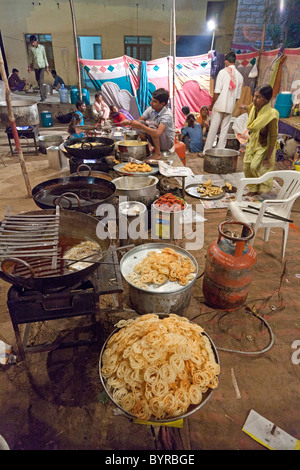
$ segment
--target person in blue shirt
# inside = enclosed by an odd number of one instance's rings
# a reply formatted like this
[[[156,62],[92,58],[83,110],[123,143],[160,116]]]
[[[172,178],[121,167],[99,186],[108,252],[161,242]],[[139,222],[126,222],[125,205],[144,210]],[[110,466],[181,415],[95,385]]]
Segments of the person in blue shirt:
[[[194,114],[190,113],[187,117],[187,125],[181,129],[181,134],[184,138],[184,136],[188,136],[190,142],[186,143],[187,138],[185,141],[187,148],[191,153],[202,152],[203,148],[202,128],[200,124],[196,122],[196,118]]]
[[[84,125],[84,120],[83,113],[84,113],[86,109],[86,105],[84,101],[82,100],[77,100],[76,105],[77,111],[74,113],[77,114],[80,116],[80,121],[79,125],[81,126]]]
[[[55,70],[51,70],[51,73],[54,79],[54,83],[51,85],[57,90],[59,90],[64,83],[63,79],[59,76],[57,74]]]

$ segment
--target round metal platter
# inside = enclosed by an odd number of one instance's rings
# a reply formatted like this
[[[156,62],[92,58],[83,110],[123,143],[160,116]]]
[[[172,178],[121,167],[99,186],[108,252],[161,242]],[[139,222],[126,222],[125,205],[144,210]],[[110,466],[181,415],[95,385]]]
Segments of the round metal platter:
[[[182,248],[171,244],[159,243],[150,243],[148,244],[144,244],[131,249],[121,258],[120,265],[121,274],[128,283],[134,287],[137,287],[127,279],[127,276],[133,272],[134,266],[142,261],[147,256],[149,252],[156,252],[160,253],[165,247],[171,248],[178,253],[189,258],[195,266],[197,270],[195,273],[194,278],[185,286],[180,285],[177,281],[167,281],[161,285],[149,284],[148,289],[143,289],[139,287],[137,288],[149,293],[164,294],[164,293],[168,294],[189,288],[197,279],[198,269],[198,264],[195,258],[188,252]]]
[[[150,422],[163,423],[170,423],[187,417],[199,410],[209,399],[212,396],[214,389],[210,389],[203,394],[203,398],[201,402],[197,405],[190,405],[188,409],[184,414],[160,420],[151,415]],[[102,367],[102,357],[105,350],[108,342],[111,337],[121,329],[116,328],[109,336],[104,343],[100,353],[99,364],[99,373],[101,382],[104,389],[111,401],[128,417],[132,419],[138,419],[131,413],[126,411],[113,399],[110,388],[107,384],[106,379],[102,375],[101,369]],[[212,349],[216,361],[220,366],[220,362],[217,350],[213,342],[207,333],[203,332],[202,334],[206,336],[210,342]],[[156,314],[162,317],[169,316],[165,314]]]
[[[219,194],[214,196],[201,196],[201,193],[197,192],[197,190],[201,184],[190,184],[185,187],[185,191],[191,196],[201,199],[206,200],[214,200],[223,198],[225,196],[225,192],[223,188],[222,189],[222,193]],[[212,187],[217,187],[219,186],[212,185]]]
[[[148,172],[135,172],[123,171],[124,166],[129,162],[124,162],[119,164],[118,164],[113,168],[116,172],[117,173],[122,176],[145,176],[154,175],[158,173],[158,167],[154,168],[152,168],[152,170]]]

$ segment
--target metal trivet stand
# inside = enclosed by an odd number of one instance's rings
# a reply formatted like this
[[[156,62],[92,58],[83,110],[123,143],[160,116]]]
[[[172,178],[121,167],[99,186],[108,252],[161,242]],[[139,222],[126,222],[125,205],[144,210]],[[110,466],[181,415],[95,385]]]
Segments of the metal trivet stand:
[[[123,306],[122,294],[123,292],[122,280],[117,253],[112,247],[112,252],[107,255],[104,261],[91,276],[82,280],[74,286],[57,291],[44,293],[35,290],[25,289],[21,287],[13,285],[8,292],[7,302],[12,324],[15,334],[18,351],[21,360],[25,360],[25,353],[30,352],[42,352],[51,351],[56,349],[80,346],[89,344],[99,341],[101,332],[99,326],[96,320],[96,315],[108,309],[100,309],[100,296],[108,294],[117,294],[118,297],[117,308],[122,310]],[[31,323],[40,322],[87,315],[91,316],[92,323],[91,328],[93,334],[91,339],[79,340],[67,342],[60,342],[56,340],[52,343],[46,343],[34,345],[27,345],[28,341]],[[19,325],[26,324],[25,332],[22,339]],[[114,310],[111,306],[108,310]]]
[[[26,144],[23,146],[27,148],[34,147],[35,149],[35,154],[38,155],[39,153],[38,142],[39,130],[39,126],[37,125],[31,125],[33,126],[28,126],[27,130],[25,125],[25,129],[21,127],[17,128],[18,135],[21,141],[22,139],[26,141]],[[14,140],[12,131],[11,127],[6,127],[5,133],[7,134],[8,140],[9,145],[12,156],[13,155],[17,154],[17,152],[13,150],[12,144],[12,140]],[[31,145],[28,141],[30,139],[34,140],[32,144]]]

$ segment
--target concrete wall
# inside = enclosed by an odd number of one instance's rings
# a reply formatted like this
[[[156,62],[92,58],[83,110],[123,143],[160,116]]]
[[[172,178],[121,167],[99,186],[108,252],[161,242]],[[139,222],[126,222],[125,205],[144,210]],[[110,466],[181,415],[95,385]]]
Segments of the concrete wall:
[[[67,85],[77,85],[77,73],[70,5],[68,0],[33,0],[0,0],[0,25],[9,71],[14,67],[19,69],[21,77],[25,77],[30,82],[35,84],[34,73],[28,74],[27,69],[27,54],[24,37],[25,34],[47,33],[52,35],[55,66],[57,73],[63,77]],[[170,54],[170,23],[172,4],[172,0],[101,0],[95,1],[73,0],[77,27],[77,35],[101,36],[102,42],[102,56],[104,60],[124,55],[124,35],[147,35],[152,36],[152,58],[165,57]],[[176,0],[176,35],[199,35],[207,34],[206,23],[207,0]],[[237,0],[227,0],[222,24],[218,25],[215,38],[215,48],[220,52],[224,53],[228,51],[233,37],[235,14]],[[52,83],[52,76],[46,74],[45,83]]]

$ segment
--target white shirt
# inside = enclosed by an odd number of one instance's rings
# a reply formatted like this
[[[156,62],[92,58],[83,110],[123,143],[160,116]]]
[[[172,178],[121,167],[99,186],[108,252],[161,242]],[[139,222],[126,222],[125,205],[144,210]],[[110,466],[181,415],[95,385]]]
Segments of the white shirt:
[[[236,69],[235,65],[231,65],[223,69],[218,73],[214,92],[220,94],[215,103],[213,107],[215,111],[227,113],[231,114],[233,111],[236,101],[236,100],[240,98],[242,89],[243,81],[243,77],[240,72]],[[230,82],[230,75],[226,69],[230,67],[235,74],[236,80],[236,85],[235,89],[231,92],[229,88]]]

